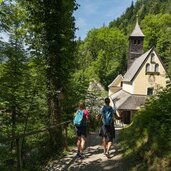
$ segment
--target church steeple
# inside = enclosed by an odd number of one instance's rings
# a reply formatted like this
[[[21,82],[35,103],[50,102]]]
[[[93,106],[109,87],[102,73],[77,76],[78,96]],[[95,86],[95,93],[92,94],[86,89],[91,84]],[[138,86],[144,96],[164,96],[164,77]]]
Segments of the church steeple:
[[[144,37],[145,37],[143,33],[140,28],[139,24],[138,23],[138,17],[137,15],[137,19],[135,27],[131,34],[130,33],[129,40],[129,51],[128,64],[128,68],[130,67],[134,60],[143,54],[143,45]]]

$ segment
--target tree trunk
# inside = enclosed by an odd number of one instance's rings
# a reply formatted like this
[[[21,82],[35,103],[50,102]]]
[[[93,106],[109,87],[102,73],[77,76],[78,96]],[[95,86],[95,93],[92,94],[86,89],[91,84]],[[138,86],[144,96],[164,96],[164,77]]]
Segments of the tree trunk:
[[[14,105],[12,108],[12,119],[11,117],[12,121],[12,137],[15,136],[16,124],[16,109]],[[11,144],[11,149],[10,149],[12,153],[14,141],[12,141]]]
[[[48,96],[48,109],[49,121],[49,125],[56,125],[62,122],[61,115],[61,111],[60,104],[57,92],[58,91],[57,88],[60,84],[54,84],[54,81],[52,81],[52,75],[51,73],[51,77],[47,77],[49,78],[48,82],[52,83],[50,84],[48,84],[48,93],[49,91]],[[62,127],[61,126],[54,128],[49,131],[50,135],[50,142],[54,147],[63,148],[64,143],[63,145]]]

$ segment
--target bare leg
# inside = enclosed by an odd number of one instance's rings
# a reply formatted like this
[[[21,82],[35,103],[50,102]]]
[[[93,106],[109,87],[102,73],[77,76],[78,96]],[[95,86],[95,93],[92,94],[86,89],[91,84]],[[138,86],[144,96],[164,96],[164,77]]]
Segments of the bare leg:
[[[109,154],[110,149],[112,145],[112,141],[109,141],[107,145],[107,153]]]
[[[104,136],[102,140],[103,142],[104,154],[106,153],[107,143],[107,141],[105,137]]]
[[[86,138],[83,136],[81,137],[80,150],[81,153],[84,151],[85,147]]]
[[[78,154],[81,150],[81,137],[78,137],[77,140],[77,144]]]

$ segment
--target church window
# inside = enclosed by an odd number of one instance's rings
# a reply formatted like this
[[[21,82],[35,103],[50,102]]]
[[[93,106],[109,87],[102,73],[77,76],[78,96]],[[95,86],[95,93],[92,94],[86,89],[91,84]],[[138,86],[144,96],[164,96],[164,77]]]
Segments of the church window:
[[[159,64],[156,64],[155,67],[155,72],[159,72]]]
[[[153,95],[154,88],[152,87],[148,88],[147,89],[147,95],[149,96]]]
[[[120,86],[123,87],[123,83],[122,80]]]
[[[150,72],[150,64],[148,62],[146,65],[146,73],[149,72]]]
[[[155,61],[155,54],[153,52],[151,55],[151,62],[154,63]]]
[[[155,64],[154,63],[150,65],[150,70],[151,72],[155,72]]]

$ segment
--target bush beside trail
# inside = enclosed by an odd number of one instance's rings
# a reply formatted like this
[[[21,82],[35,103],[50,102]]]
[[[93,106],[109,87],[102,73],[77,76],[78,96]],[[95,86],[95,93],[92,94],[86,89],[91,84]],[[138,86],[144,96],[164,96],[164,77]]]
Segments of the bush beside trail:
[[[160,171],[164,170],[165,171],[169,171],[170,166],[171,162],[171,126],[170,128],[171,122],[171,86],[168,86],[165,90],[158,92],[155,96],[151,97],[142,109],[136,113],[136,115],[133,120],[132,124],[121,131],[120,138],[120,144],[124,151],[125,161],[127,162],[129,170],[137,170]]]

